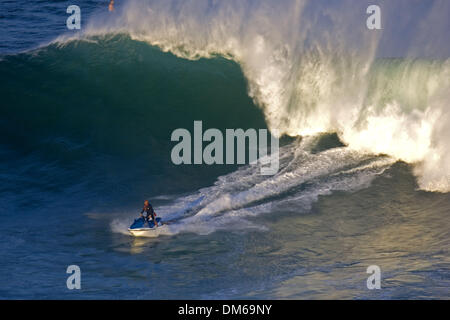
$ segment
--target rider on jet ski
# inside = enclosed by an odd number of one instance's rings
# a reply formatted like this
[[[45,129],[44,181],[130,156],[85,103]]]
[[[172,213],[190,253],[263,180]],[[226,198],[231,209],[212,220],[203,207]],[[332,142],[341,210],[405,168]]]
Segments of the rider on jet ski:
[[[142,209],[141,213],[141,217],[144,218],[143,213],[146,212],[145,222],[146,220],[147,224],[149,221],[150,215],[156,227],[158,227],[158,223],[156,219],[156,214],[148,200],[145,200],[143,209]]]

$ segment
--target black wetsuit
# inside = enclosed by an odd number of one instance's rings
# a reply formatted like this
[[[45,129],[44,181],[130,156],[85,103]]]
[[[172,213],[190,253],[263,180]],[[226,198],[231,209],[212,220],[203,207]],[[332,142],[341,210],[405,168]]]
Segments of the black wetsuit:
[[[154,211],[150,203],[148,206],[144,206],[144,207],[141,212],[141,214],[145,212],[146,212],[146,216],[145,218],[148,222],[149,220],[150,215],[152,219],[155,224],[156,224],[155,212]]]

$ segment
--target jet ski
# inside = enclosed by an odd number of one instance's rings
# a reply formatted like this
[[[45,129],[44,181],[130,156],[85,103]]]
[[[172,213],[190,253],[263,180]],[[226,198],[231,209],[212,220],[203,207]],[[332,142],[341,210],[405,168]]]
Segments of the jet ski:
[[[155,233],[157,228],[162,226],[163,224],[160,217],[156,217],[156,220],[158,224],[158,227],[155,227],[155,223],[151,220],[147,222],[144,217],[141,217],[134,220],[134,221],[128,229],[129,232],[134,236],[151,236],[151,234]]]

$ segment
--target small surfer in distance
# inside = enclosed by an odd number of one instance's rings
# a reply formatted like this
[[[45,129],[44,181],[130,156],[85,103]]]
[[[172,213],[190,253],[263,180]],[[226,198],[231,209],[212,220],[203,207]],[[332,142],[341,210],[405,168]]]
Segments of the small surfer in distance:
[[[151,215],[152,220],[154,223],[156,227],[158,227],[158,223],[156,219],[156,214],[148,200],[145,200],[144,202],[144,206],[141,212],[141,217],[144,218],[147,223],[149,223],[149,219]],[[145,212],[146,212],[146,216],[145,218],[143,214]]]
[[[114,11],[114,0],[110,0],[109,4],[108,9],[110,12]]]

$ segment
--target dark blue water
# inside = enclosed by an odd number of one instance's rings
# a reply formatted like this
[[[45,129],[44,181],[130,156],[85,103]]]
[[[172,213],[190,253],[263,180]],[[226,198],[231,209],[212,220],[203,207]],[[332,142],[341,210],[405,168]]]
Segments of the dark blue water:
[[[66,28],[68,1],[29,1],[25,5],[3,0],[0,4],[0,82],[0,297],[4,299],[75,299],[79,298],[122,299],[227,299],[246,298],[331,299],[449,299],[449,257],[450,197],[448,193],[423,191],[419,185],[412,165],[390,156],[353,151],[332,132],[305,137],[284,137],[281,141],[279,174],[261,177],[258,166],[175,166],[170,159],[170,133],[177,128],[193,129],[194,120],[202,120],[205,128],[267,128],[267,114],[249,94],[249,82],[243,71],[246,67],[218,55],[196,60],[186,60],[136,39],[127,32],[106,32],[88,37]],[[150,199],[159,216],[171,223],[158,230],[155,238],[133,238],[126,229],[138,215],[144,199]],[[77,1],[82,11],[82,26],[105,17],[107,1]],[[368,290],[366,268],[377,264],[382,270],[381,290]],[[68,290],[66,267],[77,264],[81,270],[81,290]],[[378,64],[377,74],[392,72],[394,84],[398,62]],[[60,35],[81,37],[72,41],[52,42]],[[117,13],[128,3],[117,1]]]

